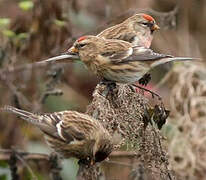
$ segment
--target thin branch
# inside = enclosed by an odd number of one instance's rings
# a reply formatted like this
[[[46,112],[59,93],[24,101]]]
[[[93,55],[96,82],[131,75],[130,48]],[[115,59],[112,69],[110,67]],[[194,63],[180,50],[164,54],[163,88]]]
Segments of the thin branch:
[[[40,153],[31,153],[23,151],[15,150],[16,153],[18,153],[18,155],[24,158],[24,160],[42,161],[49,161],[49,155]],[[11,149],[0,149],[0,160],[3,160],[7,161],[9,160],[11,155],[13,152],[13,150]]]
[[[43,60],[38,62],[25,64],[17,65],[14,67],[12,67],[10,66],[6,68],[2,68],[0,71],[0,76],[2,77],[6,77],[2,75],[6,74],[19,72],[25,70],[29,70],[37,68],[43,68],[50,65],[60,62],[61,63],[70,62],[72,62],[68,60],[74,60],[74,58],[69,58],[65,59],[61,61],[50,61],[54,58],[49,58],[45,60]],[[77,57],[75,58],[76,60],[77,58]]]
[[[40,101],[43,105],[44,104],[47,98],[52,95],[53,96],[59,96],[63,95],[63,91],[60,89],[55,89],[48,91],[44,92],[44,93],[40,99]]]
[[[108,160],[110,161],[106,161],[102,162],[105,163],[112,164],[125,166],[130,167],[131,167],[132,169],[133,165],[127,163],[123,163],[118,161],[114,161]]]
[[[62,180],[61,175],[60,177],[60,172],[62,169],[59,164],[59,160],[57,155],[56,153],[52,153],[50,156],[49,163],[50,161],[50,172],[53,180]]]
[[[46,154],[40,153],[32,153],[24,151],[16,150],[14,151],[17,153],[19,153],[17,154],[21,156],[26,160],[39,160],[48,161],[50,160],[50,156]],[[119,151],[113,151],[110,155],[109,157],[129,157],[138,156],[136,152]],[[10,156],[13,151],[12,149],[0,149],[0,160],[9,160]]]
[[[12,180],[18,180],[19,178],[19,176],[17,172],[18,170],[17,162],[16,153],[15,151],[11,150],[11,152],[10,156],[8,160],[10,161],[8,162],[10,167],[11,172]]]
[[[37,176],[35,176],[35,175],[31,168],[28,164],[26,161],[25,163],[25,161],[22,157],[17,154],[19,153],[16,153],[16,156],[28,170],[30,173],[32,177],[32,179],[37,180],[38,180]]]

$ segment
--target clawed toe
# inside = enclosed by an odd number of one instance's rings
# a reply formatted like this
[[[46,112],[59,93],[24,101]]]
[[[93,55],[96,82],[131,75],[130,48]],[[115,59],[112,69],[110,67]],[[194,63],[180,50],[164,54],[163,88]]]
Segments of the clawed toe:
[[[150,74],[146,74],[138,81],[140,85],[147,86],[147,85],[150,81],[151,79],[151,75]]]

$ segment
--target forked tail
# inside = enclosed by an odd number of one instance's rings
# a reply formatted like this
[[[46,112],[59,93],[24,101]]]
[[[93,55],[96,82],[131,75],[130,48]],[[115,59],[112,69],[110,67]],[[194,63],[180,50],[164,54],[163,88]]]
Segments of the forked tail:
[[[51,63],[62,62],[66,62],[70,61],[79,60],[79,56],[74,54],[63,54],[61,55],[49,58],[48,59],[37,62],[36,62],[37,64],[44,63]]]

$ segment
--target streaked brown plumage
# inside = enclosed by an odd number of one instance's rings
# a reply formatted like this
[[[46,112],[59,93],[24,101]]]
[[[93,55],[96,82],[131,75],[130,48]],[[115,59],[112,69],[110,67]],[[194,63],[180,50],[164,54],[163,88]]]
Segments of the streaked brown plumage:
[[[156,30],[160,29],[158,25],[156,23],[155,19],[149,15],[143,13],[139,13],[132,16],[127,19],[121,23],[114,26],[108,28],[104,30],[96,36],[106,39],[114,39],[123,40],[130,43],[134,46],[142,46],[148,48],[149,48],[152,42],[153,38],[153,32]],[[146,74],[141,78],[139,79],[139,83],[143,85],[147,85],[151,78],[150,74]],[[73,55],[68,58],[72,59],[78,59],[78,57]],[[49,61],[56,61],[56,57],[46,60]],[[93,71],[96,68],[92,68]],[[61,56],[63,58],[64,56],[65,55]]]
[[[179,61],[192,60],[196,58],[182,57],[174,57],[170,55],[161,54],[153,52],[151,49],[141,46],[134,46],[130,43],[120,40],[109,39],[105,39],[94,36],[83,36],[78,39],[73,45],[73,47],[69,49],[68,54],[69,55],[73,53],[77,53],[82,61],[84,62],[91,71],[107,80],[122,83],[126,83],[128,84],[136,82],[140,79],[153,68],[162,64],[173,61]]]
[[[96,36],[101,37],[107,39],[116,39],[123,40],[129,42],[134,46],[142,46],[148,48],[150,47],[153,37],[153,32],[158,29],[160,29],[153,17],[152,17],[149,15],[141,13],[137,14],[136,14],[130,17],[121,23],[114,26],[108,28],[103,31]]]
[[[66,54],[48,59],[41,62],[47,62],[56,61],[69,58],[69,59],[74,56],[77,57],[77,56],[85,63],[89,70],[108,81],[130,84],[134,83],[138,81],[154,68],[162,64],[174,61],[182,61],[198,59],[199,58],[181,57],[175,57],[168,55],[157,53],[148,48],[141,46],[134,46],[130,43],[122,40],[110,39],[106,39],[95,36],[83,36],[76,40],[72,47],[68,51]]]
[[[33,124],[41,129],[45,135],[45,138],[48,145],[65,158],[75,157],[81,160],[79,161],[89,165],[91,164],[102,161],[110,154],[113,148],[112,139],[107,130],[96,120],[89,116],[85,114],[74,111],[67,111],[57,112],[39,115],[22,110],[15,108],[11,106],[5,106],[0,110],[11,112],[18,115],[23,119],[28,121],[29,123]]]

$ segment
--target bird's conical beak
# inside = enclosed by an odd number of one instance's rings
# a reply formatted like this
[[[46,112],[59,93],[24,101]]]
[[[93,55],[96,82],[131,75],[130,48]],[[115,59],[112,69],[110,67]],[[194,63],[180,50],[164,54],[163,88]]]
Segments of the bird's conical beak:
[[[159,30],[161,28],[156,24],[154,24],[151,29],[154,31],[155,30]]]
[[[71,47],[68,51],[68,52],[77,53],[78,53],[78,49],[73,46],[74,47]]]

